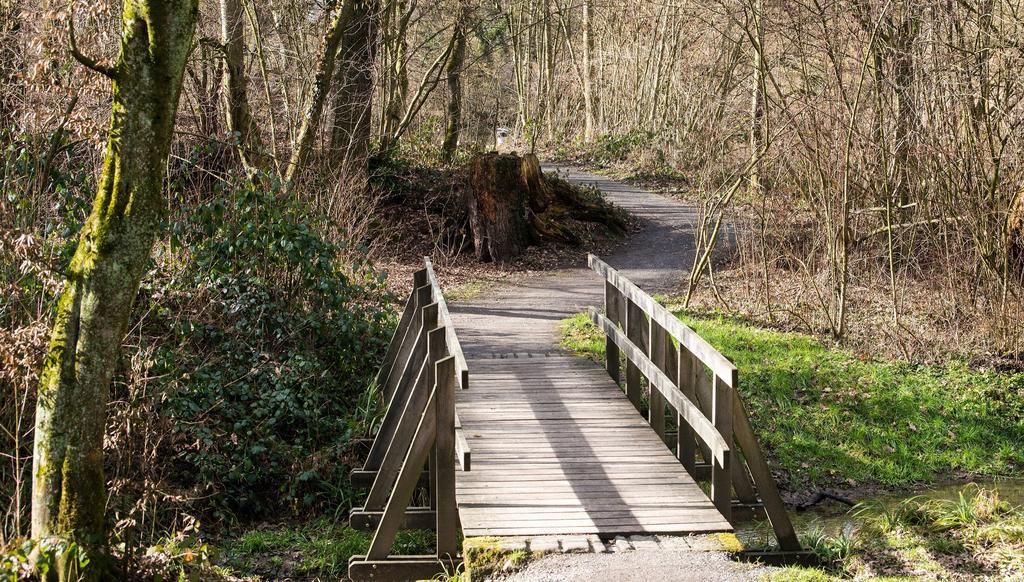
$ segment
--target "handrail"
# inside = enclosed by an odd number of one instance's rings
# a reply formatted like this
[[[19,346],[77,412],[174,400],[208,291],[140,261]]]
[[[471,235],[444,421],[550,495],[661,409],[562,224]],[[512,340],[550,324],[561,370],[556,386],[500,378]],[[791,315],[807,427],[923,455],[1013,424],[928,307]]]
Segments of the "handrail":
[[[370,483],[370,490],[362,507],[353,508],[349,521],[355,529],[375,530],[367,555],[353,557],[349,565],[349,576],[352,580],[429,578],[443,571],[452,571],[458,561],[456,487],[456,470],[470,471],[471,450],[456,412],[456,389],[469,387],[469,370],[446,302],[429,259],[424,257],[424,268],[414,273],[412,290],[377,377],[388,403],[384,417],[361,470],[353,472],[353,483]],[[437,543],[433,554],[418,556],[392,556],[396,533],[400,527],[435,529]],[[430,507],[410,507],[416,487],[428,487],[431,501]]]
[[[688,351],[696,356],[730,387],[736,388],[737,369],[733,363],[699,335],[696,331],[683,323],[663,306],[609,265],[593,254],[588,254],[588,266],[617,288],[627,299],[632,301],[681,343]]]
[[[649,359],[647,355],[621,332],[614,323],[603,316],[591,306],[588,310],[591,320],[603,330],[619,347],[630,361],[648,378],[650,385],[659,391],[704,442],[709,448],[720,467],[724,467],[730,448],[725,439],[713,424],[696,405],[689,401],[677,385]]]
[[[435,291],[434,296],[439,308],[439,322],[446,327],[450,353],[455,359],[459,374],[458,378],[461,389],[469,389],[469,367],[454,328],[448,307],[433,269],[432,263],[429,257],[424,257],[424,261],[427,279]]]
[[[671,405],[677,416],[675,454],[692,477],[699,479],[707,465],[696,465],[697,444],[706,464],[712,456],[716,462],[711,467],[712,500],[725,517],[731,520],[733,488],[741,507],[762,507],[774,530],[782,554],[804,554],[774,479],[758,443],[738,390],[739,380],[737,367],[709,343],[641,289],[595,255],[588,254],[588,266],[604,278],[606,318],[591,308],[590,317],[606,334],[607,371],[618,382],[621,350],[626,360],[626,395],[640,409],[644,376],[652,388],[649,400],[649,420],[655,431],[664,439],[666,404]],[[713,431],[710,435],[705,423],[710,415]],[[721,449],[715,436],[733,449]],[[678,349],[670,339],[678,341]]]

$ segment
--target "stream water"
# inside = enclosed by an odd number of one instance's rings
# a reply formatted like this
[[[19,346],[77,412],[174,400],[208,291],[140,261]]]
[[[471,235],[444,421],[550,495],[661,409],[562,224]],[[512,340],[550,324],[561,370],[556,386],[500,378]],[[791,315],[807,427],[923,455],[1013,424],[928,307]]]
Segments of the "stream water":
[[[799,535],[821,530],[829,535],[850,534],[860,521],[854,514],[854,509],[845,504],[831,500],[827,500],[809,509],[789,512]],[[855,500],[877,510],[893,506],[907,499],[916,498],[923,500],[958,500],[960,492],[969,484],[960,483],[940,484],[917,490],[879,494]],[[1000,499],[1015,507],[1024,506],[1024,479],[993,479],[972,481],[977,485],[985,489],[997,491]],[[764,547],[774,542],[770,525],[765,521],[753,520],[736,526],[736,536],[748,547]]]

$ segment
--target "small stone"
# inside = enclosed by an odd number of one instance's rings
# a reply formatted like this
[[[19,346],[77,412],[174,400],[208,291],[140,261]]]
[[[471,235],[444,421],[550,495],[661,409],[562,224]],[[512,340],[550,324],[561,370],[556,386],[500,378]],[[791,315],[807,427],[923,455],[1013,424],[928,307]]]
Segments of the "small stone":
[[[629,541],[625,537],[621,536],[617,536],[612,542],[612,547],[611,551],[615,552],[619,552],[631,550],[632,548]]]
[[[636,535],[630,537],[630,542],[635,549],[640,550],[656,550],[660,548],[656,538],[653,536],[644,536]]]
[[[561,544],[563,553],[590,553],[590,544],[586,538],[577,538],[567,538],[563,539]]]
[[[535,554],[556,553],[559,551],[559,540],[555,537],[538,537],[530,540],[529,545],[530,551]]]
[[[527,547],[525,540],[513,539],[502,539],[499,544],[500,549],[505,552],[526,551]]]

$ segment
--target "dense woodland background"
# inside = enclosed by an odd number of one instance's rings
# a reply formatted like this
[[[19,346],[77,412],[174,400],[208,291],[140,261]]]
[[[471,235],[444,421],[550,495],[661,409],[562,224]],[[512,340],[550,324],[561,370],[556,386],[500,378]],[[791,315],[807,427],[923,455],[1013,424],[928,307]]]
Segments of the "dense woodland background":
[[[623,3],[576,0],[202,1],[167,168],[164,225],[135,303],[112,386],[104,445],[112,540],[128,554],[175,531],[194,531],[199,520],[216,524],[334,510],[354,503],[345,475],[355,459],[355,439],[368,433],[380,411],[374,389],[366,388],[393,321],[395,278],[417,255],[432,254],[441,265],[474,272],[463,200],[466,156],[496,147],[496,134],[510,134],[501,147],[598,167],[677,193],[701,206],[697,258],[680,290],[688,305],[725,310],[768,325],[808,332],[863,352],[931,363],[956,358],[995,368],[1019,368],[1024,349],[1024,102],[1024,6],[1015,0],[645,1]],[[27,535],[35,394],[64,275],[95,194],[111,108],[110,82],[99,71],[117,56],[122,3],[1,0],[0,5],[0,379],[0,502],[2,543]],[[72,24],[80,58],[73,58],[68,31]]]

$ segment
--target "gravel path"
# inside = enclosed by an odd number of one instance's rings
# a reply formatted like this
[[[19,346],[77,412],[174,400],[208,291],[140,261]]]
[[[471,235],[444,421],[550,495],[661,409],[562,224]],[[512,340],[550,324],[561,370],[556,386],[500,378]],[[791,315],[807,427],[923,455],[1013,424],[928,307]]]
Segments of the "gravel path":
[[[557,322],[591,306],[601,306],[603,298],[603,285],[600,277],[584,267],[557,271],[531,278],[517,284],[491,289],[481,297],[453,305],[453,314],[463,347],[468,357],[521,357],[558,353]],[[638,189],[604,177],[562,167],[557,169],[562,176],[575,183],[594,185],[604,191],[609,199],[641,220],[643,228],[610,255],[602,258],[648,292],[655,293],[675,290],[692,265],[694,249],[694,231],[699,209],[688,203]],[[761,579],[766,569],[732,561],[725,552],[694,549],[698,544],[680,538],[660,537],[659,547],[602,553],[553,553],[532,561],[525,569],[510,576],[507,580],[539,582],[609,580],[632,581],[704,581]]]
[[[603,298],[603,286],[599,276],[585,267],[551,272],[519,283],[490,290],[483,296],[454,306],[456,325],[467,356],[482,356],[516,354],[543,354],[555,352],[558,348],[556,325],[559,320],[584,310],[589,306],[600,306]],[[643,228],[609,256],[601,257],[648,292],[654,293],[675,290],[692,265],[694,249],[693,231],[699,209],[681,201],[641,190],[604,177],[562,167],[557,169],[562,176],[575,183],[593,185],[604,191],[609,199],[641,220]]]
[[[618,553],[588,554],[551,554],[530,562],[526,568],[502,579],[511,582],[581,582],[604,581],[639,582],[712,582],[742,580],[762,580],[768,571],[765,567],[733,561],[723,552],[663,548],[656,550],[640,550]]]

